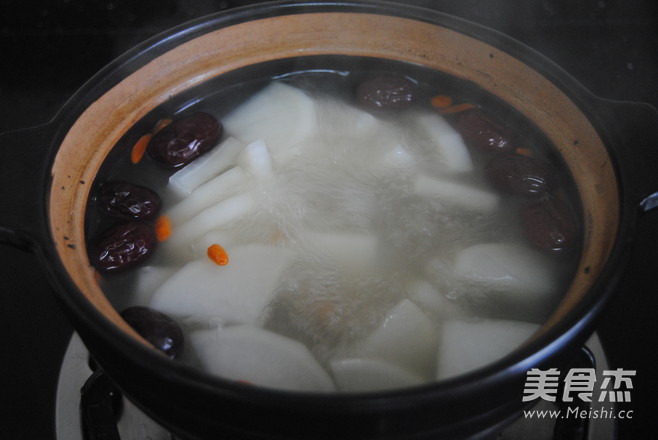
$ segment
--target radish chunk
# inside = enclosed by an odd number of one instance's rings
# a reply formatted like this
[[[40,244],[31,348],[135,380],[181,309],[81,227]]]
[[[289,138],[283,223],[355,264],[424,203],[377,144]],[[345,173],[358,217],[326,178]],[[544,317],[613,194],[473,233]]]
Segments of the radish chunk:
[[[177,241],[168,240],[160,245],[159,252],[167,259],[180,265],[195,259],[203,258],[206,255],[208,246],[214,243],[222,243],[223,246],[230,246],[235,244],[239,241],[235,237],[224,230],[213,230],[191,242]]]
[[[409,294],[409,298],[425,312],[437,317],[440,317],[452,315],[456,312],[456,308],[447,297],[440,293],[438,289],[428,281],[421,279],[411,281],[408,286]]]
[[[355,358],[353,359],[347,359],[335,360],[330,363],[330,369],[336,383],[338,390],[349,392],[364,392],[407,387],[421,384],[427,380],[389,362],[379,359],[363,359]]]
[[[303,91],[297,88],[278,82],[273,82],[225,117],[222,121],[226,132],[247,144],[262,139],[267,143],[274,160],[278,163],[284,163],[294,155],[295,150],[291,147],[297,145],[314,134],[317,129],[317,121],[314,100]]]
[[[439,348],[437,371],[437,380],[444,379],[472,371],[502,358],[517,348],[533,334],[538,330],[540,325],[521,321],[484,319],[476,321],[456,320],[445,321],[442,326]]]
[[[160,265],[156,263],[147,265],[137,268],[132,272],[126,272],[113,277],[113,288],[122,293],[130,293],[130,295],[116,295],[113,299],[113,305],[118,310],[122,310],[135,305],[144,306],[149,304],[156,289],[178,270],[176,267]]]
[[[418,195],[436,200],[440,206],[444,204],[447,205],[468,210],[488,212],[495,210],[498,206],[500,202],[500,197],[493,193],[473,186],[444,179],[439,179],[423,175],[419,175],[414,183],[413,192]]]
[[[383,359],[392,364],[397,365],[427,380],[433,376],[435,370],[436,352],[438,337],[437,329],[422,311],[413,303],[405,298],[393,308],[380,326],[364,340],[357,345],[356,351],[360,357]]]
[[[415,160],[411,153],[401,144],[398,143],[389,151],[383,156],[383,163],[385,168],[391,168],[395,169],[406,168],[413,166],[415,164]]]
[[[232,222],[237,220],[255,208],[255,200],[250,193],[244,193],[226,199],[217,204],[206,209],[186,222],[176,227],[169,241],[172,248],[185,246],[203,235],[212,231],[223,227]]]
[[[191,194],[169,209],[166,214],[174,224],[179,224],[193,217],[203,210],[233,195],[246,183],[244,170],[240,167],[235,167],[226,171],[194,190]]]
[[[271,178],[274,174],[272,167],[271,158],[266,143],[262,140],[258,140],[248,144],[239,159],[247,170],[258,179],[266,179]]]
[[[145,266],[138,269],[135,279],[135,283],[132,287],[132,291],[135,296],[135,303],[139,305],[144,305],[149,303],[155,290],[161,286],[165,281],[173,275],[176,271],[175,267],[165,266]]]
[[[359,271],[374,267],[378,256],[378,239],[376,235],[356,232],[338,232],[332,233],[326,232],[311,232],[307,231],[302,234],[302,241],[305,247],[313,253],[317,253],[336,262],[340,263],[343,267],[351,271]]]
[[[436,148],[439,157],[439,161],[455,172],[468,172],[473,170],[473,164],[470,155],[461,135],[441,116],[434,114],[425,114],[418,117],[418,124],[421,130],[420,136],[430,142],[431,145]]]
[[[230,260],[228,265],[220,267],[205,258],[188,263],[155,291],[150,306],[175,318],[185,318],[193,315],[219,318],[228,323],[256,323],[278,284],[279,277],[288,264],[291,258],[287,250],[271,246],[251,244],[226,249]]]
[[[328,392],[336,390],[331,378],[305,346],[299,342],[254,326],[239,325],[228,327],[195,331],[190,336],[190,341],[203,367],[210,372],[231,380],[244,381],[259,386],[296,391]]]
[[[407,176],[411,176],[416,174],[418,165],[417,160],[413,152],[408,149],[410,148],[393,135],[388,136],[384,133],[379,133],[379,137],[371,137],[372,143],[369,147],[367,154],[359,155],[358,160],[354,160],[354,168],[356,172],[373,179],[380,179],[383,181],[391,182],[395,180],[403,180]],[[363,148],[365,154],[366,148]]]
[[[207,154],[200,157],[169,177],[169,188],[177,197],[183,197],[191,193],[194,189],[230,168],[240,152],[244,149],[245,145],[233,138],[228,138],[217,147]]]
[[[318,122],[318,136],[321,138],[335,138],[337,134],[346,137],[357,139],[367,139],[375,134],[379,128],[383,125],[382,121],[378,119],[369,113],[353,106],[346,104],[334,99],[329,98],[318,100],[316,109]],[[345,129],[349,126],[349,130]]]
[[[542,254],[520,245],[501,243],[480,243],[464,249],[457,255],[454,269],[457,277],[472,282],[483,285],[492,291],[501,292],[500,294],[513,296],[516,300],[522,300],[524,296],[531,296],[533,301],[540,297],[553,293],[556,289],[554,275],[550,263]]]

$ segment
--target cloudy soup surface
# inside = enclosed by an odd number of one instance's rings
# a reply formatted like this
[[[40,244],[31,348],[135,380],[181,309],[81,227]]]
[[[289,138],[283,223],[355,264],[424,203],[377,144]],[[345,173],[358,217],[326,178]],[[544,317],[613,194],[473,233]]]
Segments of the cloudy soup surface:
[[[396,63],[335,57],[281,62],[239,70],[173,99],[137,123],[114,148],[94,183],[87,212],[88,253],[106,295],[128,323],[167,355],[232,381],[279,389],[318,392],[357,392],[407,387],[449,378],[489,364],[514,350],[534,333],[559,302],[573,274],[580,250],[580,214],[573,182],[548,140],[527,120],[474,85],[423,68]]]

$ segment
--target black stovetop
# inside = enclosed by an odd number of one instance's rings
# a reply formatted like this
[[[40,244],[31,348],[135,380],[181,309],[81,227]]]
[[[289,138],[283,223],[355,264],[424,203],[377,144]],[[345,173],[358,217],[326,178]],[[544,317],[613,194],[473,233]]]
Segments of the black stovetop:
[[[46,122],[83,83],[110,61],[137,43],[176,24],[219,10],[257,2],[253,1],[186,0],[145,0],[138,2],[123,0],[34,0],[27,2],[6,0],[0,6],[0,132]],[[598,96],[612,99],[648,102],[658,107],[658,5],[652,0],[489,0],[416,0],[404,2],[428,6],[492,27],[520,40],[550,58]],[[54,399],[59,366],[72,330],[57,305],[35,257],[22,251],[0,245],[0,337],[3,351],[0,396],[0,439],[53,439]],[[638,227],[639,234],[630,268],[624,276],[621,286],[601,319],[598,330],[612,367],[637,370],[631,402],[625,405],[633,411],[633,419],[619,422],[619,439],[649,438],[645,431],[654,417],[656,376],[650,357],[658,327],[654,313],[658,308],[657,292],[653,284],[658,267],[658,211],[643,217]]]

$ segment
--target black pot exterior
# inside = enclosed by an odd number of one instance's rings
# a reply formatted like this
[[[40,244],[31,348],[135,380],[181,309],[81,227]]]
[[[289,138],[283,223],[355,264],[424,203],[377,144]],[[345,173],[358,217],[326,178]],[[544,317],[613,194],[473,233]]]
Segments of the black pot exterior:
[[[35,249],[37,237],[45,237],[47,215],[44,200],[49,184],[48,180],[51,149],[43,149],[43,145],[49,145],[54,131],[52,124],[46,124],[42,126],[0,134],[0,163],[6,164],[7,169],[0,173],[0,184],[2,199],[2,210],[0,226],[0,242],[24,249]]]
[[[2,137],[18,142],[44,142],[47,137],[51,139],[50,150],[32,154],[28,163],[44,164],[24,172],[39,172],[30,194],[13,197],[14,213],[22,212],[37,221],[27,228],[15,214],[5,222],[3,240],[22,246],[35,243],[65,309],[96,361],[128,396],[142,409],[173,432],[190,439],[209,439],[223,436],[233,439],[421,439],[485,437],[517,415],[523,407],[521,399],[525,373],[529,368],[567,365],[569,357],[589,336],[595,320],[613,289],[626,258],[641,199],[656,188],[645,188],[635,170],[635,164],[628,164],[616,150],[628,142],[648,144],[655,142],[656,110],[637,105],[604,103],[594,98],[557,67],[523,46],[495,32],[434,12],[411,8],[405,9],[380,3],[306,2],[302,4],[275,3],[209,17],[146,43],[113,63],[91,80],[66,106],[51,124],[31,132]],[[243,21],[286,13],[302,13],[310,8],[324,10],[343,9],[396,14],[441,24],[489,42],[530,64],[557,84],[589,115],[616,160],[623,195],[619,237],[604,274],[580,305],[572,310],[559,326],[512,355],[484,369],[449,381],[405,390],[356,395],[340,394],[323,396],[273,391],[225,381],[172,362],[119,331],[83,297],[55,256],[45,219],[48,170],[62,136],[84,108],[129,74],[172,47],[211,30]],[[618,133],[633,122],[641,135],[630,141]],[[41,203],[25,202],[37,196]],[[610,125],[610,117],[620,121]],[[631,112],[636,118],[623,117]]]

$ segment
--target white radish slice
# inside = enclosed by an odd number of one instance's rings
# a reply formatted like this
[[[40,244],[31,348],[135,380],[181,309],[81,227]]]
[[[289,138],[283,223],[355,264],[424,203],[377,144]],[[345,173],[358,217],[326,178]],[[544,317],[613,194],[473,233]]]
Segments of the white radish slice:
[[[531,295],[533,302],[539,297],[553,293],[556,289],[554,276],[550,263],[543,254],[523,246],[509,243],[480,243],[461,250],[457,256],[454,268],[454,272],[457,277],[473,282],[479,283],[500,294],[507,295],[520,300],[525,296]]]
[[[252,244],[226,248],[230,262],[225,266],[219,266],[205,258],[188,263],[156,290],[150,304],[155,309],[174,317],[184,318],[192,315],[217,317],[229,323],[256,323],[265,307],[269,302],[278,284],[279,278],[291,259],[291,254],[286,249],[263,245]]]
[[[519,321],[486,319],[477,321],[455,320],[445,321],[442,325],[437,368],[437,379],[444,379],[475,370],[500,359],[516,349],[534,333],[539,329],[538,324]]]
[[[189,194],[198,187],[208,181],[222,173],[231,167],[239,153],[244,149],[245,145],[234,138],[229,137],[219,145],[208,153],[198,158],[180,170],[170,176],[168,188],[178,197],[183,197]]]
[[[409,298],[424,311],[430,313],[435,316],[446,316],[455,314],[456,308],[454,304],[447,298],[432,284],[426,280],[422,279],[416,279],[409,283],[407,287],[409,294]]]
[[[415,162],[415,160],[411,153],[401,144],[398,143],[389,151],[383,156],[383,163],[384,167],[389,168],[404,168],[412,166]]]
[[[244,168],[257,178],[261,180],[271,178],[274,174],[271,158],[267,145],[264,140],[258,140],[249,144],[242,153],[239,158],[239,161],[243,164]]]
[[[216,229],[222,228],[229,223],[238,219],[254,209],[256,204],[253,196],[249,193],[244,193],[226,199],[204,210],[197,215],[181,225],[175,225],[168,243],[169,248],[182,248],[194,242],[200,237]]]
[[[346,104],[334,99],[326,99],[317,101],[317,110],[318,128],[319,136],[324,137],[335,138],[337,135],[360,139],[367,139],[377,132],[383,125],[382,121],[371,114],[356,107]]]
[[[155,290],[177,271],[178,267],[161,265],[156,262],[149,265],[141,266],[130,271],[115,275],[107,282],[111,283],[111,288],[113,292],[126,293],[123,295],[117,295],[113,297],[113,304],[118,311],[133,306],[147,306],[150,302]]]
[[[135,278],[135,282],[131,290],[133,301],[136,304],[144,305],[149,303],[156,289],[158,288],[178,270],[172,266],[154,266],[145,266],[138,269]]]
[[[223,230],[212,230],[191,242],[177,241],[168,240],[160,244],[158,252],[162,256],[169,261],[181,264],[197,259],[206,257],[208,247],[215,243],[220,244],[224,247],[235,245],[237,241],[233,235]]]
[[[427,114],[418,117],[418,124],[424,134],[436,147],[441,162],[454,171],[459,172],[469,172],[473,170],[473,164],[468,149],[461,136],[445,119],[438,115],[434,114]]]
[[[336,262],[349,269],[360,270],[374,266],[378,256],[378,239],[375,235],[371,234],[356,232],[328,232],[306,231],[302,235],[302,242],[306,248]]]
[[[195,258],[207,256],[207,251],[208,247],[215,243],[220,244],[226,249],[240,245],[244,245],[244,242],[239,242],[234,235],[227,231],[221,230],[214,230],[205,234],[193,243],[189,248],[195,250]]]
[[[436,366],[436,355],[438,336],[438,330],[422,311],[413,303],[405,298],[393,308],[380,326],[366,338],[358,344],[355,350],[358,357],[377,358],[385,360],[392,364],[397,365],[422,377],[429,378],[433,376]]]
[[[300,89],[278,82],[274,82],[266,87],[237,108],[222,120],[226,132],[246,143],[250,143],[260,139],[266,142],[274,159],[280,163],[287,161],[296,152],[291,147],[312,136],[317,131],[317,121],[314,100]]]
[[[346,392],[364,392],[407,387],[418,385],[425,382],[423,378],[396,365],[380,359],[371,359],[351,358],[349,359],[333,360],[330,364],[330,369],[336,383],[338,390]]]
[[[180,224],[185,221],[193,217],[198,213],[207,208],[235,194],[239,188],[246,184],[245,173],[241,167],[235,167],[226,171],[195,189],[191,194],[169,209],[166,214],[174,225]]]
[[[405,174],[414,175],[417,171],[417,162],[414,156],[403,143],[394,137],[386,137],[382,136],[378,141],[374,137],[369,140],[377,146],[370,145],[371,148],[362,148],[364,152],[360,154],[358,160],[352,160],[349,155],[347,161],[353,164],[356,172],[366,176],[371,175],[376,178],[391,179],[398,178]]]
[[[423,175],[419,175],[414,183],[413,192],[420,196],[435,199],[441,204],[446,204],[468,210],[487,212],[495,210],[498,206],[500,202],[499,196],[493,193],[473,186],[444,179],[440,179]]]
[[[245,325],[240,325],[211,330],[202,330],[191,333],[190,340],[204,369],[225,378],[238,381],[243,381],[260,386],[286,390],[324,392],[335,391],[335,386],[331,378],[305,346],[299,342],[257,327]]]

